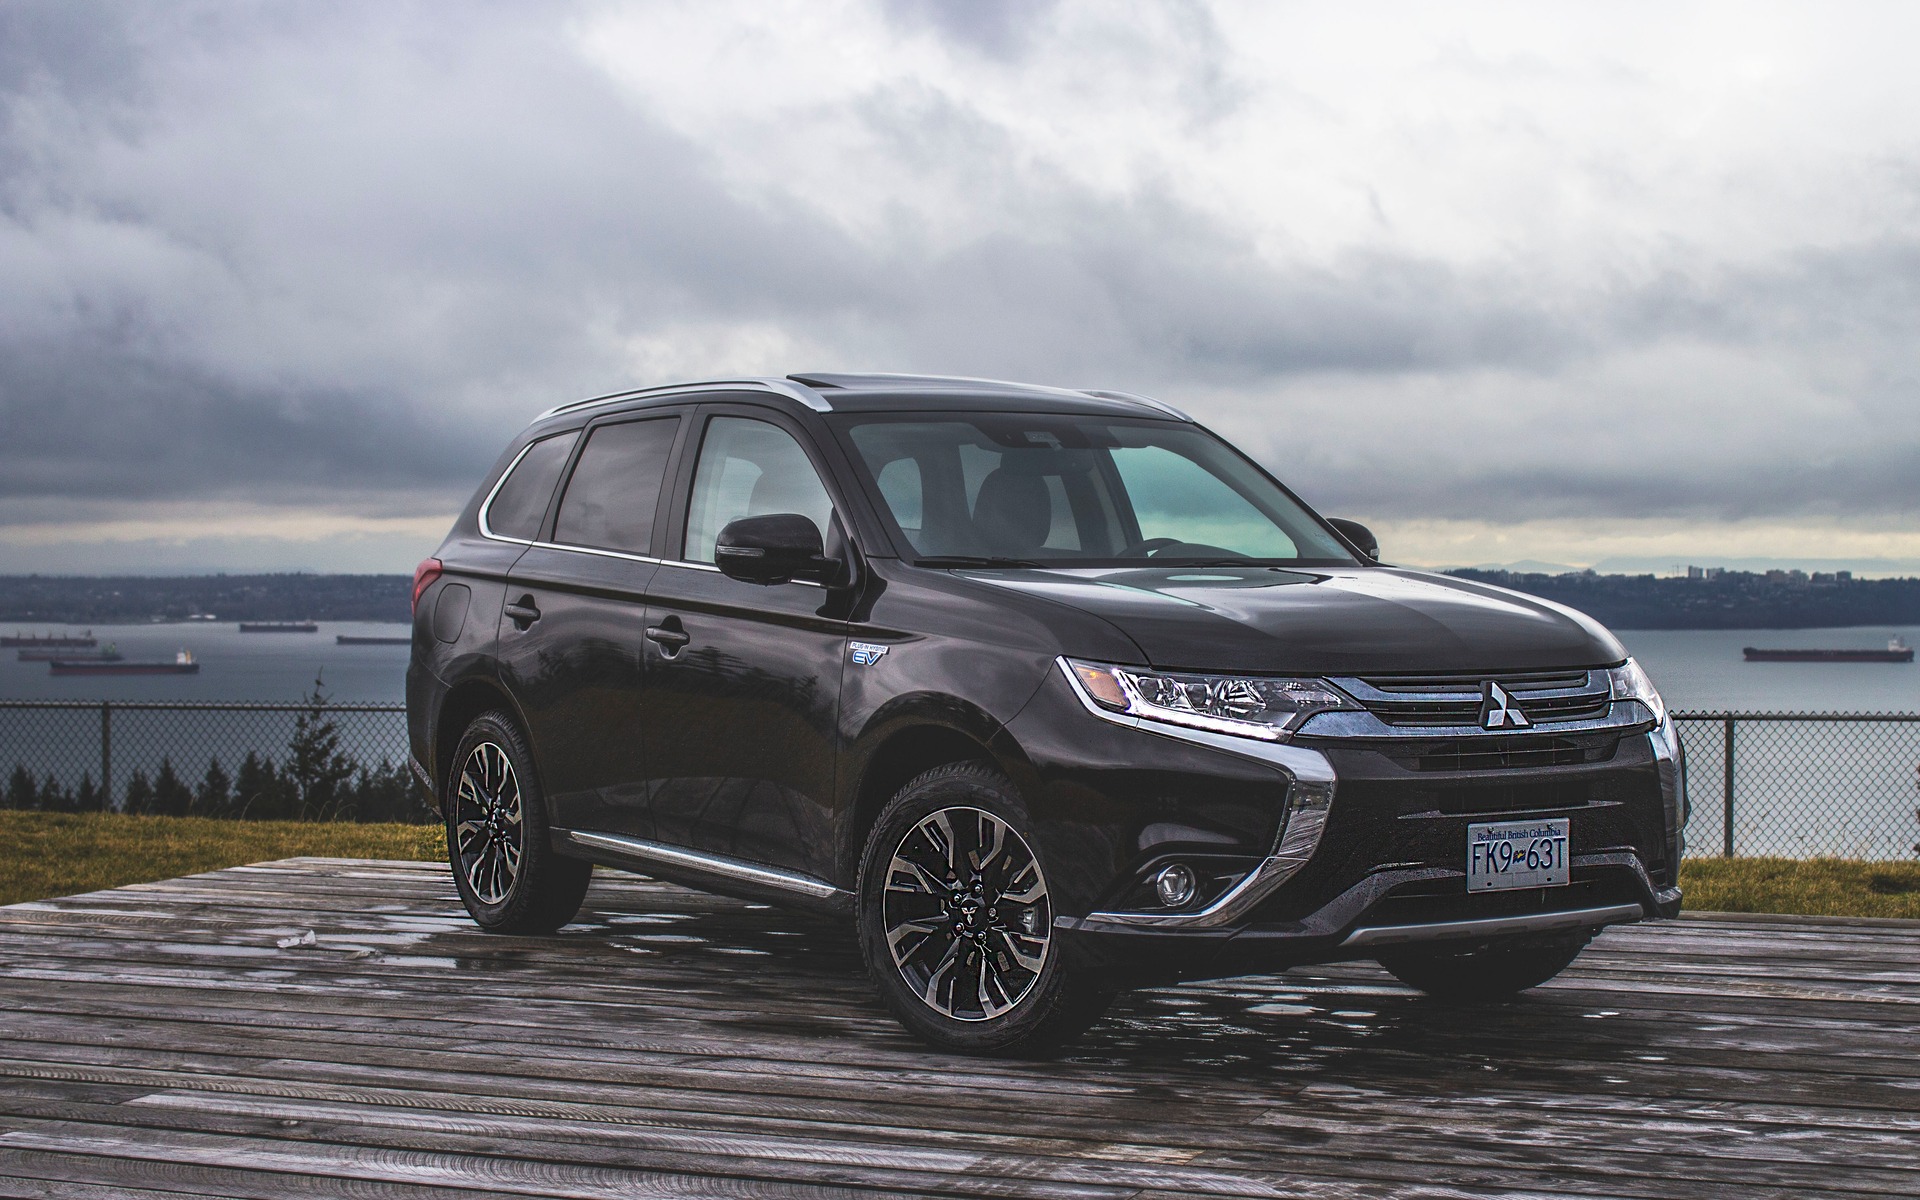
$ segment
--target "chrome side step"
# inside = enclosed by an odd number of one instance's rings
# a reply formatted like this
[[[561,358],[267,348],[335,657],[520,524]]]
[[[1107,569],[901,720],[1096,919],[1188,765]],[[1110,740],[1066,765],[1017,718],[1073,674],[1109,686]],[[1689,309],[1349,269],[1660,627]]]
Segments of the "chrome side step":
[[[1646,915],[1642,906],[1638,903],[1558,912],[1406,925],[1357,927],[1341,943],[1342,947],[1388,946],[1435,941],[1564,932],[1638,920]]]
[[[739,882],[791,892],[821,900],[830,900],[847,896],[842,890],[821,880],[761,865],[617,834],[576,830],[555,831],[558,838],[586,849],[632,861],[638,866],[653,865],[694,871]]]

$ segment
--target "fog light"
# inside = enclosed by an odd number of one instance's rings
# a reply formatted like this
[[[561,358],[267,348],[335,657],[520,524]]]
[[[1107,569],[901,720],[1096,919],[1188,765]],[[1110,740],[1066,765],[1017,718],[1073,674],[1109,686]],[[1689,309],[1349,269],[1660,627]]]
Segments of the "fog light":
[[[1176,863],[1161,869],[1152,879],[1158,897],[1162,904],[1168,907],[1179,907],[1189,902],[1195,896],[1197,881],[1194,872],[1187,866]]]

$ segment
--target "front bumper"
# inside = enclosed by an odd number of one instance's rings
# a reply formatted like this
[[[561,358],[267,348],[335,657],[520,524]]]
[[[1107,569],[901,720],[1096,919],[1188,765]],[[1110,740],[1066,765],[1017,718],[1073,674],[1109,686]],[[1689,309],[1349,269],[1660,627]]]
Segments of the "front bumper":
[[[1397,731],[1278,744],[1135,722],[1138,735],[1186,742],[1266,764],[1287,778],[1288,803],[1268,853],[1223,893],[1186,911],[1097,903],[1082,917],[1058,917],[1055,926],[1074,955],[1105,973],[1141,980],[1227,976],[1324,961],[1372,957],[1384,946],[1554,937],[1628,921],[1675,916],[1681,905],[1676,873],[1686,809],[1678,740],[1635,704],[1623,703],[1607,719],[1500,740],[1475,730]],[[1517,817],[1568,817],[1575,851],[1568,886],[1467,895],[1463,853],[1468,824]],[[1514,748],[1515,769],[1488,768],[1485,758],[1461,757],[1462,738]],[[1115,723],[1132,720],[1109,713],[1079,696],[1088,712]],[[1535,751],[1550,741],[1557,751],[1544,759]]]

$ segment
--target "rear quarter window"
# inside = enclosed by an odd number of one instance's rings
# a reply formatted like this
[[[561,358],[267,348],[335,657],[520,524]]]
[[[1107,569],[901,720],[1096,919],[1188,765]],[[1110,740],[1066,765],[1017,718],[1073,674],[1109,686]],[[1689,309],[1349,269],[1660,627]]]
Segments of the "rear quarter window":
[[[530,541],[535,538],[560,475],[578,435],[576,430],[535,441],[520,457],[494,494],[484,514],[485,529],[494,535]]]

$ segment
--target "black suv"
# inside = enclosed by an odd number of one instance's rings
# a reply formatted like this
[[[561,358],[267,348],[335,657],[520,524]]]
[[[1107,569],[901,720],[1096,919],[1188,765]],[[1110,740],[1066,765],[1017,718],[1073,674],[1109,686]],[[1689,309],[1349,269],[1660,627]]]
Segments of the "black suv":
[[[1579,612],[1493,587],[1382,564],[1363,526],[1319,517],[1258,465],[1172,407],[1138,396],[949,378],[825,374],[680,385],[607,396],[550,410],[509,446],[438,552],[416,574],[408,708],[415,770],[443,808],[454,878],[473,919],[492,931],[550,932],[577,914],[595,862],[731,894],[852,916],[876,989],[907,1028],[940,1046],[977,1052],[1036,1047],[1077,1033],[1124,987],[1366,957],[1430,995],[1497,998],[1554,977],[1604,925],[1675,914],[1686,807],[1681,752],[1659,695],[1612,635]]]

